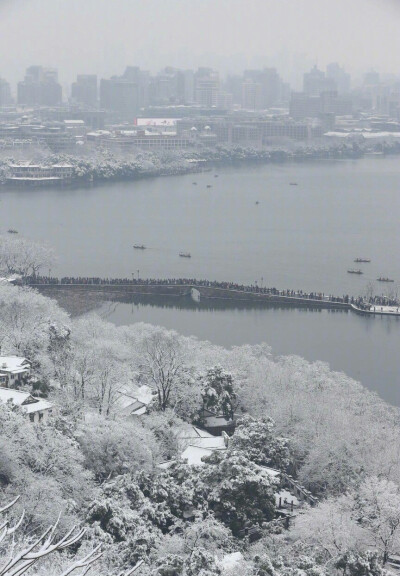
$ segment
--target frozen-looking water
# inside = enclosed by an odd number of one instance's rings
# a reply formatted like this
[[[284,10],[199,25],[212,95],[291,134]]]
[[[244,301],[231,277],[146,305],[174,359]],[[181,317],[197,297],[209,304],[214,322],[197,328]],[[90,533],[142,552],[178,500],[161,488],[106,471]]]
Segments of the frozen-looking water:
[[[218,169],[219,178],[210,173],[111,184],[93,188],[30,190],[0,190],[1,229],[15,228],[23,235],[47,242],[55,247],[60,259],[54,275],[131,277],[132,273],[141,277],[192,277],[252,283],[257,280],[268,286],[356,295],[364,292],[371,281],[377,294],[397,290],[400,280],[400,163],[397,157],[356,160],[283,164]],[[334,368],[357,378],[389,400],[399,403],[398,353],[400,341],[400,323],[393,319],[367,319],[348,314],[316,313],[288,310],[200,311],[142,307],[140,315],[130,315],[130,306],[122,320],[122,306],[116,311],[115,321],[148,320],[227,345],[265,340],[279,353],[298,353],[308,358],[329,360]],[[390,285],[375,282],[380,275],[395,279]],[[348,268],[361,268],[365,273],[359,276],[346,273]],[[355,257],[371,258],[371,264],[354,264]],[[147,250],[133,250],[134,243],[147,245]],[[179,258],[180,251],[191,252],[191,259]]]

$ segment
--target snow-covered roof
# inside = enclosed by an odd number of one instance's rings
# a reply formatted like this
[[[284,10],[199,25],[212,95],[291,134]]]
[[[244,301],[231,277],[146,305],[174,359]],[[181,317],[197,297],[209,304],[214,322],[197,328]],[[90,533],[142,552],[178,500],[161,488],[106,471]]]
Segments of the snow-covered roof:
[[[211,455],[215,451],[223,451],[227,449],[224,436],[200,436],[198,435],[191,438],[183,437],[180,438],[186,446],[186,447],[181,454],[181,459],[187,459],[189,465],[203,465],[202,457]],[[205,433],[202,430],[191,427],[200,433]]]
[[[181,455],[181,459],[187,460],[189,465],[202,465],[205,463],[202,461],[202,457],[209,456],[212,454],[214,450],[197,446],[188,446]]]
[[[13,356],[0,356],[0,372],[4,372],[11,373],[15,374],[24,372],[30,369],[31,364],[30,361],[23,357]]]
[[[16,405],[21,407],[23,411],[29,414],[35,412],[47,410],[53,407],[51,403],[45,400],[36,398],[32,396],[27,392],[6,388],[0,387],[0,402],[5,403],[12,401]]]
[[[176,433],[177,438],[180,440],[189,440],[201,438],[214,438],[214,436],[208,432],[197,427],[189,424],[185,426],[181,426]]]

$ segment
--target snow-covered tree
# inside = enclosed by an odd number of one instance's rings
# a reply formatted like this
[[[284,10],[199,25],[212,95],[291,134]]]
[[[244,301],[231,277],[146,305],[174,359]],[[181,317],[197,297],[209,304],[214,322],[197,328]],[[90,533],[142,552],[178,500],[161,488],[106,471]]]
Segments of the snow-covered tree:
[[[35,276],[42,270],[46,272],[55,265],[55,255],[53,250],[39,243],[21,237],[0,235],[0,272],[8,274],[17,274],[24,277]]]
[[[233,436],[230,441],[229,446],[230,449],[242,451],[249,459],[257,464],[267,466],[273,467],[284,470],[288,467],[290,460],[290,456],[287,439],[277,436],[275,429],[275,423],[271,418],[255,419],[247,415],[241,418],[238,422]]]
[[[238,404],[232,375],[224,371],[221,366],[215,366],[212,368],[208,369],[206,373],[201,379],[202,388],[201,393],[203,401],[203,407],[208,410],[220,412],[228,418],[232,419]]]

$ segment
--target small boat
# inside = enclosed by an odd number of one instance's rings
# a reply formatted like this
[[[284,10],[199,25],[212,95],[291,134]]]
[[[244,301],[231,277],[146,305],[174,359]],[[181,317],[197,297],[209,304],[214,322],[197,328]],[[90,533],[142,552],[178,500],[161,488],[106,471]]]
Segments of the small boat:
[[[211,188],[213,186],[209,184],[208,183],[207,188]]]
[[[299,184],[296,182],[290,182],[290,186],[296,186]]]
[[[146,249],[146,246],[144,245],[135,245],[137,244],[133,245],[134,250],[135,249],[139,249],[142,250]]]
[[[258,205],[259,205],[259,201],[256,201],[255,204]]]
[[[15,229],[8,229],[8,233],[13,234],[18,234],[18,231]]]
[[[197,185],[197,182],[192,182],[193,185]]]
[[[179,255],[180,257],[185,258],[191,258],[191,254],[189,253],[180,252]]]
[[[360,270],[359,270],[350,269],[346,271],[350,274],[355,274],[360,275],[364,273]]]
[[[370,263],[371,261],[370,259],[362,258],[356,258],[354,261],[354,262],[359,263]]]
[[[220,175],[216,174],[215,173],[214,178],[218,178],[219,176]]]
[[[389,277],[380,277],[376,279],[378,280],[376,281],[385,282],[394,282],[394,280],[392,279],[387,278]]]

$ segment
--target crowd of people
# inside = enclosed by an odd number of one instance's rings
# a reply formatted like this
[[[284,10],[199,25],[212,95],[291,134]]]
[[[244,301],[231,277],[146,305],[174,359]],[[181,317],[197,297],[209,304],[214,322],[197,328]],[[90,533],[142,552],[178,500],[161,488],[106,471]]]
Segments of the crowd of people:
[[[302,290],[279,290],[274,287],[264,287],[256,283],[251,285],[247,285],[229,282],[202,280],[191,278],[146,279],[138,278],[111,278],[89,277],[64,277],[60,279],[48,276],[37,276],[24,279],[26,284],[33,285],[82,285],[86,286],[97,285],[113,286],[118,285],[168,286],[188,286],[207,287],[228,290],[293,298],[308,300],[316,300],[335,303],[350,304],[354,304],[362,308],[370,304],[383,305],[398,305],[398,303],[383,297],[376,296],[367,303],[365,299],[361,297],[355,298],[348,295],[336,296],[319,292],[306,292]]]

